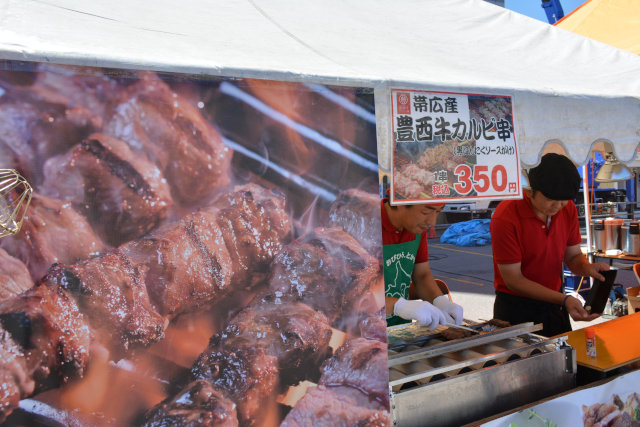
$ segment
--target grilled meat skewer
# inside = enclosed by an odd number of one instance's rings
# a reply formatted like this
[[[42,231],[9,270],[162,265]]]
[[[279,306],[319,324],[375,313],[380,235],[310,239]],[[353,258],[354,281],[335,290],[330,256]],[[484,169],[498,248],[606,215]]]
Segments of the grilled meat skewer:
[[[193,387],[209,390],[206,399],[192,399],[187,406],[185,400],[173,397],[151,409],[147,415],[145,426],[159,426],[196,419],[203,420],[202,413],[208,413],[206,425],[251,425],[257,422],[262,410],[281,387],[297,383],[324,360],[329,353],[329,341],[332,333],[327,318],[304,304],[296,303],[284,305],[255,299],[250,305],[233,318],[227,327],[212,338],[209,347],[200,356],[192,368],[193,381],[177,396],[193,395]],[[219,408],[229,408],[228,401],[234,402],[237,407],[237,419],[233,411],[227,410],[221,418]],[[215,414],[207,412],[211,407]],[[214,392],[216,397],[213,403]]]
[[[169,86],[153,73],[140,73],[141,81],[125,89],[120,103],[115,108],[112,116],[105,125],[103,132],[127,143],[134,152],[148,158],[160,168],[170,185],[173,198],[179,202],[190,204],[203,199],[214,189],[227,185],[229,181],[228,171],[232,152],[223,143],[221,137],[211,124],[205,120],[199,110],[181,96],[173,92]]]
[[[343,325],[353,318],[350,311],[357,308],[359,297],[368,292],[379,271],[378,263],[348,234],[340,228],[317,228],[285,246],[271,264],[270,289],[255,298],[248,307],[232,319],[224,331],[214,336],[208,349],[201,354],[192,371],[195,379],[206,380],[227,399],[237,403],[239,425],[250,425],[256,422],[260,407],[283,385],[294,384],[304,379],[305,371],[315,370],[327,356],[326,352],[318,352],[319,345],[312,346],[317,354],[310,360],[304,351],[283,350],[282,345],[291,339],[280,330],[267,325],[292,325],[304,331],[306,339],[297,339],[306,342],[320,338],[328,343],[330,336],[324,337],[329,321],[334,325]],[[146,426],[154,426],[181,421],[187,408],[174,396],[149,411]],[[190,405],[190,419],[207,407],[216,407],[211,401],[201,399],[198,404]],[[300,307],[304,307],[305,316],[321,316],[327,324],[322,326],[308,319],[301,321]],[[226,425],[232,422],[229,418],[217,419],[209,425]],[[179,395],[188,394],[189,387]],[[295,336],[302,337],[301,332],[296,332]]]
[[[68,382],[83,376],[89,358],[90,330],[76,303],[64,289],[36,286],[18,295],[0,302],[0,334],[2,339],[0,373],[4,390],[9,392],[0,393],[0,423],[17,405],[17,401],[21,398]]]
[[[95,230],[114,247],[124,242],[141,237],[162,222],[168,215],[169,208],[172,204],[169,188],[158,168],[143,157],[135,156],[125,143],[103,134],[93,134],[64,154],[48,159],[44,167],[45,178],[40,191],[47,195],[82,207]]]
[[[246,289],[256,279],[252,276],[264,277],[270,261],[279,251],[282,246],[281,240],[290,233],[290,221],[284,210],[284,198],[256,185],[249,184],[238,187],[220,199],[211,207],[186,216],[181,220],[162,227],[147,237],[133,241],[91,259],[74,264],[53,266],[42,282],[46,286],[63,288],[75,295],[81,308],[87,315],[93,329],[105,331],[104,337],[112,337],[112,344],[126,349],[132,344],[147,345],[162,338],[167,321],[184,312],[195,311],[206,304],[223,297],[234,289]]]
[[[344,329],[345,325],[353,323],[353,319],[366,307],[359,307],[359,303],[366,301],[372,287],[379,279],[380,270],[378,261],[366,252],[356,240],[343,230],[336,227],[328,228],[318,227],[285,246],[280,254],[274,259],[270,281],[270,291],[283,301],[301,301],[313,307],[326,315],[335,328]],[[371,307],[373,311],[378,307]]]
[[[185,312],[194,311],[225,296],[235,288],[246,289],[259,279],[267,277],[269,262],[280,250],[290,231],[290,222],[285,210],[285,201],[283,197],[256,185],[249,184],[236,188],[221,198],[210,208],[187,216],[178,222],[158,229],[152,235],[71,265],[54,265],[43,279],[33,288],[24,293],[0,302],[0,323],[22,351],[26,363],[28,378],[34,379],[36,392],[57,386],[73,378],[81,377],[89,359],[90,331],[99,342],[110,344],[111,349],[124,351],[133,345],[148,345],[162,338],[168,321]],[[15,399],[8,397],[0,402],[5,412],[0,414],[0,420],[12,410]],[[31,395],[29,388],[22,388],[21,397]],[[6,376],[5,368],[0,366],[0,375]]]

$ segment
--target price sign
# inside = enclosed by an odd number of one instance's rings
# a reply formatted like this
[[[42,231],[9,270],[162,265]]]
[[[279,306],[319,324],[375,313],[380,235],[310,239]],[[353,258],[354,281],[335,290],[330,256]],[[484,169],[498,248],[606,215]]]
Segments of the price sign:
[[[508,96],[451,93],[414,90],[390,89],[393,148],[393,165],[391,184],[391,203],[416,203],[434,201],[441,202],[467,200],[520,198],[522,193],[520,179],[520,169],[513,122],[512,99]]]

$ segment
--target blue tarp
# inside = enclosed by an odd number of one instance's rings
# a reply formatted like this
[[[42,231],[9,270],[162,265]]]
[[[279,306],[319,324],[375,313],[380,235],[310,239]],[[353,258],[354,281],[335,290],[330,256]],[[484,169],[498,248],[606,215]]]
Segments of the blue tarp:
[[[490,230],[489,226],[490,222],[490,219],[475,219],[466,221],[453,224],[443,233],[440,239],[440,243],[448,243],[460,246],[483,246],[491,243]]]

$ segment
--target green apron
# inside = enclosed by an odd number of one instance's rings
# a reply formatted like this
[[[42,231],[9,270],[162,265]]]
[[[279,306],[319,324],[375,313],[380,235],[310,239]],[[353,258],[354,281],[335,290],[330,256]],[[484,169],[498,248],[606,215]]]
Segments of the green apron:
[[[417,253],[420,243],[421,238],[420,234],[416,234],[415,240],[397,244],[383,245],[384,274],[385,286],[385,296],[409,299],[409,291]],[[387,314],[387,326],[410,322],[410,321],[391,314]]]

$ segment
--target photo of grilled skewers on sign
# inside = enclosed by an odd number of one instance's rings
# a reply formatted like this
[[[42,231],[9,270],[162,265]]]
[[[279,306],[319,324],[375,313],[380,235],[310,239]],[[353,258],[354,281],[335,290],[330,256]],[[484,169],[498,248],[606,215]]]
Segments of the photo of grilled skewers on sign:
[[[395,169],[394,182],[396,195],[403,199],[415,199],[451,197],[457,195],[453,186],[457,181],[456,174],[456,167],[461,164],[475,164],[475,141],[471,140],[460,141],[456,140],[447,140],[443,142],[415,143],[413,148],[408,144],[402,144],[396,153],[394,165]],[[409,149],[414,153],[408,153]]]
[[[265,81],[218,79],[157,73],[3,61],[0,68],[0,167],[18,171],[34,189],[20,232],[0,239],[0,425],[130,426],[203,425],[235,426],[326,425],[390,425],[380,232],[379,203],[373,94],[367,90]]]

